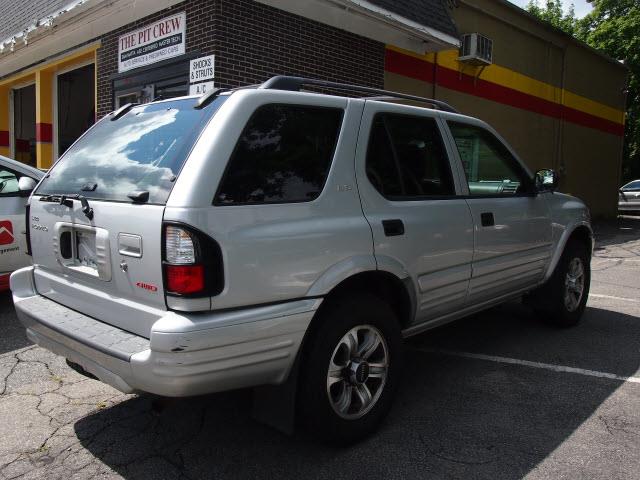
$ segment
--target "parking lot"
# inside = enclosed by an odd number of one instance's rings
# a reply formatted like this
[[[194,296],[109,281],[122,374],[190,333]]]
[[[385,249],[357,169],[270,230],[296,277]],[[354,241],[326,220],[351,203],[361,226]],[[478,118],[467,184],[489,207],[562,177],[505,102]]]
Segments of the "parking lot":
[[[0,296],[0,478],[216,478],[325,478],[329,479],[424,478],[485,478],[489,479],[544,478],[639,478],[640,454],[640,219],[628,219],[598,226],[598,244],[593,263],[592,291],[583,323],[578,328],[559,330],[548,326],[517,301],[408,340],[405,375],[394,409],[378,435],[347,449],[334,449],[315,443],[303,435],[286,436],[251,420],[251,392],[243,391],[165,402],[160,410],[149,398],[122,394],[98,382],[84,378],[67,367],[63,359],[30,344],[16,318],[9,294]]]

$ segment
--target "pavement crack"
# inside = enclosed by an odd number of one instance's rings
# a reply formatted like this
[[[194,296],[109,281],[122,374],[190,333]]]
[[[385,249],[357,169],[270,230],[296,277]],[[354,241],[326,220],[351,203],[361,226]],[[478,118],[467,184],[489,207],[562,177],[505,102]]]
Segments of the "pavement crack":
[[[16,362],[13,364],[8,373],[4,377],[1,382],[2,382],[2,387],[0,391],[0,396],[4,395],[6,391],[8,382],[9,382],[9,379],[14,372],[16,367],[20,362],[20,360],[16,358]]]
[[[603,415],[599,415],[598,418],[604,426],[607,431],[610,435],[615,436],[621,433],[627,434],[640,437],[640,432],[633,430],[634,425],[631,424],[623,419],[619,417],[607,417]]]

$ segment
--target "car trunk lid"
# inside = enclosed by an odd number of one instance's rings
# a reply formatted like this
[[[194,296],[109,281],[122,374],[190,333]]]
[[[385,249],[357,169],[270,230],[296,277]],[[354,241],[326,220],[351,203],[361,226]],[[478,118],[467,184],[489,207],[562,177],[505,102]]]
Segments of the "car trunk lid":
[[[201,108],[193,97],[127,107],[105,117],[80,138],[60,159],[41,182],[30,201],[29,228],[37,291],[41,294],[59,303],[99,320],[144,337],[149,337],[152,324],[167,310],[163,285],[162,226],[164,209],[172,188],[199,136],[226,97],[222,97]]]
[[[142,336],[148,336],[151,326],[166,311],[162,275],[161,240],[160,232],[164,207],[157,205],[142,205],[92,201],[94,216],[91,221],[86,218],[78,201],[73,201],[73,207],[42,201],[37,196],[32,199],[30,211],[30,233],[37,291],[50,299],[102,321]]]

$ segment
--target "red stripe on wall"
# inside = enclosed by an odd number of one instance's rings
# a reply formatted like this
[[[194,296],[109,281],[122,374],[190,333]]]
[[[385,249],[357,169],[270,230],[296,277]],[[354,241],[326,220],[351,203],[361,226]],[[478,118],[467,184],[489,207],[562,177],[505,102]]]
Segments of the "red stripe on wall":
[[[437,84],[446,88],[503,104],[555,118],[560,118],[582,126],[595,129],[619,136],[624,136],[624,125],[620,124],[565,106],[491,82],[473,77],[469,75],[438,65],[437,70]],[[433,83],[433,63],[391,50],[387,50],[385,70],[394,73],[416,79]]]
[[[52,124],[48,123],[36,123],[36,141],[43,143],[52,143]]]
[[[9,131],[0,131],[0,147],[8,147],[10,146],[10,142]]]
[[[394,73],[396,73],[426,82],[433,83],[434,75],[434,65],[430,62],[417,59],[411,56],[401,54],[401,53],[388,49],[386,49],[385,60],[385,70]]]
[[[623,137],[625,133],[625,126],[578,110],[563,106],[562,110],[563,112],[563,119],[578,125],[603,131],[615,135]]]
[[[444,67],[437,66],[438,78],[438,84],[446,88],[465,93],[522,109],[529,110],[539,114],[555,117],[559,117],[561,112],[561,105],[506,87],[490,82],[472,77]]]

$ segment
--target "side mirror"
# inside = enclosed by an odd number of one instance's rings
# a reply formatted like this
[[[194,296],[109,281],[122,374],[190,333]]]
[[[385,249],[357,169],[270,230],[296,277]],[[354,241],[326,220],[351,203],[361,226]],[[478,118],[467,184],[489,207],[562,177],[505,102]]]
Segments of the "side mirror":
[[[19,179],[18,186],[21,196],[29,196],[36,186],[38,182],[32,178],[27,176],[23,176]]]
[[[536,188],[538,192],[552,192],[557,189],[559,180],[558,175],[554,170],[550,169],[543,169],[536,172],[535,176],[535,180]]]

